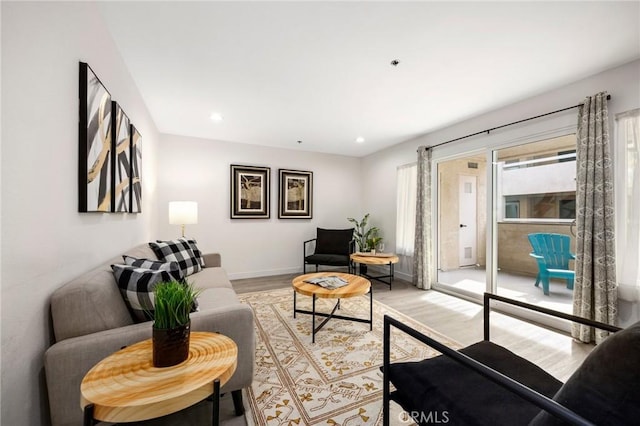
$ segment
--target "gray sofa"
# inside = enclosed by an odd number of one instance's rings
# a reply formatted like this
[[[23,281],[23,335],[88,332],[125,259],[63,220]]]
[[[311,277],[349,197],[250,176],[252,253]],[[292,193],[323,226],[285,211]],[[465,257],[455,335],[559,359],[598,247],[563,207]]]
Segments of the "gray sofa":
[[[80,406],[80,385],[84,376],[97,362],[123,347],[152,337],[152,322],[134,323],[115,281],[110,265],[124,263],[121,256],[110,260],[59,288],[51,297],[51,311],[55,343],[45,352],[44,362],[52,426],[82,425],[83,413]],[[198,299],[199,311],[191,314],[191,329],[195,331],[212,331],[219,332],[233,339],[238,347],[238,362],[236,372],[222,388],[222,392],[232,392],[237,415],[242,412],[241,390],[251,384],[254,366],[255,341],[252,309],[247,305],[240,303],[222,266],[220,254],[204,254],[205,267],[201,271],[188,276],[187,280],[203,290]],[[158,259],[147,243],[123,253],[137,258]]]

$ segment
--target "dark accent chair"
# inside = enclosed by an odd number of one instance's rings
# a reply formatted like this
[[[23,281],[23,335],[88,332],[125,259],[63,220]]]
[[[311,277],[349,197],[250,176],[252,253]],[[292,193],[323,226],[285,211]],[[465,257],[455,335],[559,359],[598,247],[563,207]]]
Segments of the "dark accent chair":
[[[637,388],[640,381],[640,321],[621,331],[617,327],[498,296],[484,293],[484,340],[456,351],[388,316],[384,316],[383,383],[383,425],[389,426],[389,400],[395,400],[420,425],[433,424],[435,418],[450,425],[599,425],[636,425],[640,416],[640,393]],[[614,332],[594,349],[564,384],[534,364],[489,340],[490,299],[605,330]],[[390,340],[391,326],[442,352],[442,355],[417,362],[390,363]],[[395,391],[390,393],[390,384],[394,385]]]
[[[352,263],[350,259],[350,255],[355,252],[355,242],[353,238],[354,229],[329,229],[317,228],[316,238],[304,241],[303,246],[303,273],[306,273],[306,265],[314,265],[317,273],[319,265],[332,266],[347,266],[350,274],[352,269]],[[307,254],[311,251],[314,241],[315,245],[312,254]]]

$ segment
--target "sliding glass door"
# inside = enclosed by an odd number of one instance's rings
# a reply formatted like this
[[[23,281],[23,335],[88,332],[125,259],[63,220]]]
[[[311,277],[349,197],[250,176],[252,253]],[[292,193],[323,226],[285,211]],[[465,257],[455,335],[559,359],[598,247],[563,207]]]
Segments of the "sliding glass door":
[[[573,295],[571,274],[574,268],[573,256],[575,249],[574,223],[576,216],[576,137],[572,134],[564,136],[510,147],[493,151],[494,201],[494,225],[497,267],[495,288],[498,294],[553,309],[567,312],[571,311]]]
[[[569,281],[563,277],[571,274],[574,261],[569,259],[575,251],[573,228],[575,217],[575,134],[491,150],[437,162],[437,288],[478,300],[487,291],[558,310],[570,312],[572,303],[572,291]],[[556,234],[565,245],[567,261],[565,274],[560,277],[542,275],[530,238],[533,234]],[[551,249],[558,251],[559,245]]]
[[[480,153],[450,160],[442,161],[437,164],[438,194],[438,212],[437,216],[438,254],[437,286],[442,289],[455,292],[470,297],[479,297],[486,289],[485,269],[486,263],[486,231],[487,225],[486,210],[487,179],[486,154]]]

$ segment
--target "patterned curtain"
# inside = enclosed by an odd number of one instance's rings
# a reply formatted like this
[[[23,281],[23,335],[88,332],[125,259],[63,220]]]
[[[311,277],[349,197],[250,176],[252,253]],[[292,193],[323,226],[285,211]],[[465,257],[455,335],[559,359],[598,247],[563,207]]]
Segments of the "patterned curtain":
[[[429,147],[418,147],[417,189],[416,220],[413,271],[413,284],[420,289],[430,289],[433,281],[433,270],[432,263],[433,259],[432,244],[431,180],[431,151]]]
[[[608,126],[607,94],[603,92],[586,98],[579,110],[577,137],[577,165],[576,216],[577,228],[574,296],[573,311],[575,315],[615,325],[617,314],[617,292],[615,272],[615,260],[613,175]],[[572,336],[584,342],[594,341],[599,344],[609,333],[582,325],[572,324]]]

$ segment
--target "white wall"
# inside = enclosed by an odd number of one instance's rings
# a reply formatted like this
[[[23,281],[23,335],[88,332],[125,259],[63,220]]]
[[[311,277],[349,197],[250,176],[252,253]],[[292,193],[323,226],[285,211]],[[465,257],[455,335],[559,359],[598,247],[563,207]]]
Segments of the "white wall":
[[[2,256],[1,260],[2,338],[2,406],[1,423],[5,425],[48,425],[45,388],[43,384],[43,353],[50,344],[49,296],[62,284],[121,251],[150,238],[152,206],[156,205],[154,198],[155,151],[158,138],[157,131],[140,96],[105,27],[95,5],[83,2],[71,3],[50,2],[36,3],[2,2],[2,183]],[[143,214],[78,214],[77,172],[78,168],[78,61],[87,61],[140,131],[143,138]]]
[[[635,61],[545,93],[436,131],[376,153],[364,158],[362,180],[370,184],[364,187],[364,210],[370,211],[382,225],[389,250],[395,243],[395,225],[396,167],[416,161],[418,147],[422,145],[433,145],[469,134],[566,107],[578,104],[587,96],[606,90],[613,97],[609,102],[610,133],[613,137],[613,121],[615,114],[640,107],[640,60]],[[577,108],[566,112],[516,125],[434,149],[433,159],[441,159],[490,146],[495,147],[520,141],[538,140],[548,136],[559,136],[575,130],[577,123]],[[640,318],[640,307],[620,300],[620,323],[625,326]],[[411,276],[411,268],[407,261],[398,265],[397,272],[407,277]]]
[[[157,229],[154,235],[162,239],[174,238],[180,235],[180,226],[168,224],[168,201],[198,201],[199,224],[186,226],[186,235],[197,239],[199,246],[204,252],[221,252],[223,265],[232,279],[263,276],[297,272],[302,270],[302,242],[315,237],[316,227],[329,228],[351,228],[347,217],[361,217],[361,178],[360,159],[349,157],[216,141],[162,134],[158,160],[158,203],[156,207]],[[230,164],[266,166],[271,168],[271,219],[230,219]],[[313,171],[313,219],[278,219],[278,168]]]

